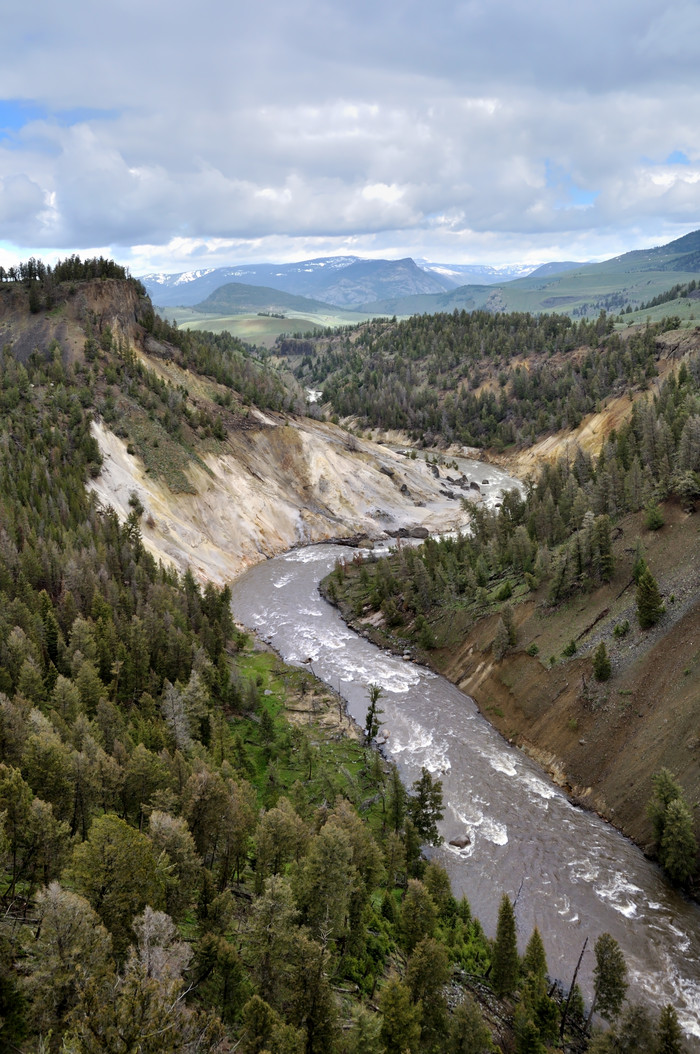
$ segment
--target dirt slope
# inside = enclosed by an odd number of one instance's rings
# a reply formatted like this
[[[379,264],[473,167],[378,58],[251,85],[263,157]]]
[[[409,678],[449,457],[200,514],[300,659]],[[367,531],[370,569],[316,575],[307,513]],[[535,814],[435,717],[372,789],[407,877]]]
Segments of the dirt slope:
[[[105,460],[101,474],[90,486],[104,504],[113,506],[123,519],[130,512],[129,497],[136,493],[145,509],[142,521],[143,540],[152,553],[182,570],[189,566],[201,581],[209,579],[221,584],[261,560],[300,544],[365,535],[376,540],[401,528],[443,531],[467,522],[458,502],[439,493],[444,484],[434,478],[424,461],[408,459],[375,444],[353,438],[339,428],[307,419],[257,413],[253,424],[243,431],[230,434],[222,454],[202,453],[205,469],[193,462],[187,472],[195,494],[173,494],[164,483],[147,474],[139,459],[127,453],[127,444],[99,422],[92,426]]]
[[[589,594],[581,595],[552,612],[538,595],[515,608],[519,645],[496,664],[490,650],[496,627],[495,618],[477,623],[456,650],[434,656],[436,667],[475,699],[485,715],[506,737],[518,743],[585,804],[607,817],[640,844],[650,845],[651,831],[644,807],[652,791],[651,776],[663,766],[674,771],[693,807],[700,799],[700,519],[668,505],[666,526],[657,532],[644,532],[641,514],[625,518],[615,543],[616,571],[613,581]],[[636,622],[635,590],[631,573],[635,540],[642,535],[649,565],[657,579],[668,610],[658,626],[642,632]],[[612,679],[600,685],[592,676],[592,652],[603,639],[612,661]],[[574,658],[562,658],[562,650],[572,638],[578,647]],[[612,629],[629,619],[629,634],[615,639]],[[525,649],[536,643],[539,655],[531,657]],[[556,657],[555,665],[549,669],[550,656]]]

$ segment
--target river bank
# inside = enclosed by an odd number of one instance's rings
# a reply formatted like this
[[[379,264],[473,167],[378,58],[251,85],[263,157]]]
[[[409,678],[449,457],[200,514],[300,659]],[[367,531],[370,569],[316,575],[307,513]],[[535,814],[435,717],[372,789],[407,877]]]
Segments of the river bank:
[[[434,852],[447,869],[457,896],[465,892],[488,934],[494,934],[500,893],[518,894],[518,930],[526,936],[536,923],[545,936],[551,975],[569,979],[584,937],[609,931],[621,945],[629,966],[633,997],[659,1006],[668,1001],[677,1006],[687,1033],[700,1029],[700,922],[697,908],[674,891],[635,846],[594,815],[572,806],[565,795],[548,781],[522,751],[509,746],[479,714],[474,704],[456,687],[427,669],[378,648],[353,632],[318,594],[318,582],[348,550],[323,545],[296,550],[257,566],[232,584],[232,604],[235,618],[255,631],[289,663],[303,668],[309,658],[312,672],[346,699],[349,714],[361,726],[365,720],[369,683],[381,684],[385,750],[409,786],[424,766],[443,782],[445,817],[439,828],[447,841],[467,835],[470,843],[462,849],[445,845]],[[583,989],[590,994],[592,955],[583,961]]]
[[[516,642],[498,661],[491,650],[498,624],[498,611],[474,618],[459,610],[433,625],[437,647],[421,647],[419,630],[410,624],[389,629],[380,614],[357,615],[363,590],[340,585],[328,595],[340,603],[344,617],[379,646],[410,655],[444,676],[475,700],[484,716],[508,739],[537,760],[574,800],[600,814],[648,852],[652,849],[652,831],[645,807],[652,793],[652,775],[664,766],[675,773],[691,802],[700,799],[698,668],[700,657],[700,556],[695,519],[676,506],[667,506],[665,527],[655,532],[644,531],[643,513],[627,516],[617,523],[613,543],[615,572],[610,582],[577,594],[554,609],[540,590],[526,593],[513,602]],[[633,566],[637,537],[643,533],[646,557],[666,601],[667,612],[654,628],[642,631],[637,624]],[[593,650],[604,641],[611,661],[611,678],[602,684],[594,679],[592,668]],[[628,626],[623,634],[615,634],[615,626]]]

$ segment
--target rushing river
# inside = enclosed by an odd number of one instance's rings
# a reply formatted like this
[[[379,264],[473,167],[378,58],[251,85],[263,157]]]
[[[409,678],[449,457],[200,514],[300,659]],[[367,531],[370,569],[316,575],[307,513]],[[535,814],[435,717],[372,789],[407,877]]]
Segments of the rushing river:
[[[434,852],[448,870],[456,895],[465,893],[488,933],[494,934],[501,893],[518,896],[516,910],[521,951],[536,923],[544,937],[550,972],[568,986],[585,937],[590,938],[579,979],[590,998],[594,940],[606,930],[619,942],[627,960],[632,998],[659,1007],[671,1001],[676,1007],[691,1050],[700,1052],[700,910],[670,888],[656,867],[631,843],[598,818],[573,805],[523,753],[509,746],[479,713],[473,701],[442,677],[384,652],[349,629],[337,613],[318,593],[317,584],[349,550],[331,545],[319,545],[291,552],[254,567],[232,585],[234,617],[253,629],[290,663],[310,662],[313,673],[346,698],[350,715],[363,726],[368,702],[367,686],[373,682],[383,686],[383,724],[389,735],[385,749],[397,763],[406,784],[413,782],[423,765],[443,781],[444,819],[439,828],[446,841],[467,834],[472,843],[462,851],[444,845]],[[492,478],[494,470],[484,468],[484,477]]]

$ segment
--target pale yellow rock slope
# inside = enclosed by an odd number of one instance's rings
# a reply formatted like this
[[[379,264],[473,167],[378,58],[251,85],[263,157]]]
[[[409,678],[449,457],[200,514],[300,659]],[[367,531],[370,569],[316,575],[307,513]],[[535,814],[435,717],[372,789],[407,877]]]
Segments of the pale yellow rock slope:
[[[201,454],[206,469],[192,461],[189,475],[197,494],[173,494],[164,482],[145,473],[141,460],[127,453],[126,444],[98,421],[92,427],[105,460],[100,476],[89,485],[103,504],[113,506],[122,520],[130,513],[129,498],[135,492],[145,509],[141,522],[144,545],[157,557],[183,571],[189,566],[198,580],[225,583],[255,563],[300,544],[364,535],[377,540],[400,528],[426,527],[432,532],[449,530],[468,522],[459,502],[440,493],[445,481],[436,480],[423,460],[412,460],[376,444],[354,438],[340,428],[308,419],[258,414],[254,425],[231,435],[218,454]]]

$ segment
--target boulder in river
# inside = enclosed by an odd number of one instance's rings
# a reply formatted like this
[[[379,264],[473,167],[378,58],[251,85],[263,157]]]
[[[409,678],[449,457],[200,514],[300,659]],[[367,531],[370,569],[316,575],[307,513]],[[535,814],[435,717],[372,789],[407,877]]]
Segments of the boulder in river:
[[[461,850],[471,845],[471,838],[467,835],[450,840],[448,844],[457,848]]]

